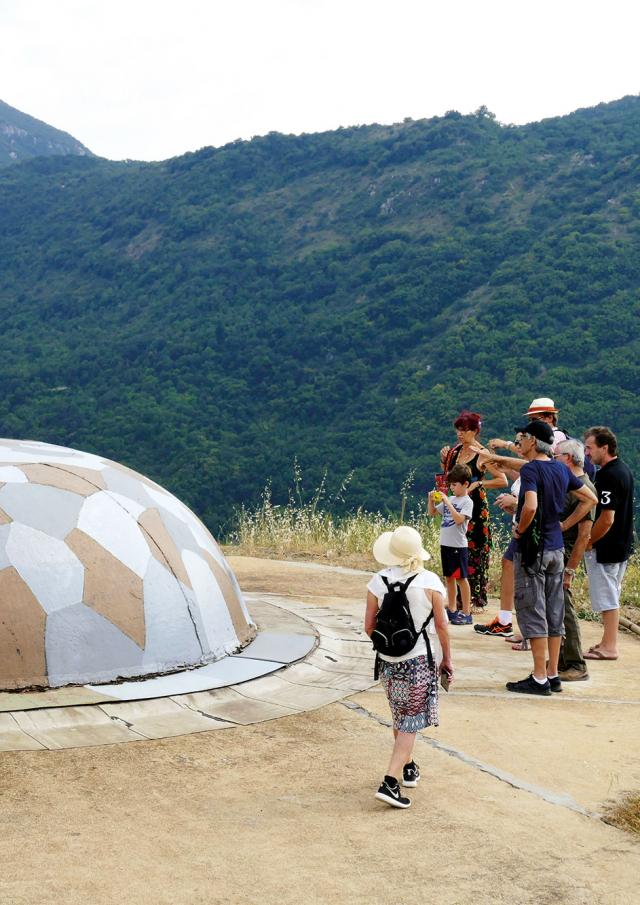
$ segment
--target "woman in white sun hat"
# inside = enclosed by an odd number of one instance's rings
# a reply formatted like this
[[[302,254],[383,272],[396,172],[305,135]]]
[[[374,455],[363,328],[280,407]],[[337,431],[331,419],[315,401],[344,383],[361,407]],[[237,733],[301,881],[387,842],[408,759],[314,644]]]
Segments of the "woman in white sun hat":
[[[381,662],[380,676],[390,705],[393,721],[394,746],[385,777],[375,797],[394,807],[405,808],[410,807],[410,800],[401,794],[400,785],[415,787],[421,775],[413,759],[413,749],[417,732],[427,727],[439,725],[438,682],[440,674],[446,673],[450,681],[453,676],[447,621],[444,603],[446,592],[438,575],[424,569],[423,563],[430,558],[418,531],[408,526],[401,526],[392,531],[385,532],[374,542],[373,553],[376,560],[386,567],[376,574],[368,584],[365,620],[365,631],[370,637],[376,627],[378,611],[390,584],[412,580],[405,589],[415,630],[419,632],[433,613],[432,618],[412,649],[402,656],[377,655]]]

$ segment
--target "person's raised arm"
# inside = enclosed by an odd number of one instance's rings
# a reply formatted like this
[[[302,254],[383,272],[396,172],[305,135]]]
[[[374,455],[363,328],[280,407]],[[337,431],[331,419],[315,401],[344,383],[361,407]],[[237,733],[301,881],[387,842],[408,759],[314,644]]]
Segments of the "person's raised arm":
[[[443,495],[443,504],[449,509],[451,516],[453,520],[456,525],[460,525],[464,523],[470,516],[458,512],[451,501],[448,497]]]
[[[580,486],[582,487],[569,491],[580,501],[571,514],[560,526],[563,532],[567,530],[583,520],[589,511],[597,502],[597,496],[585,485]]]

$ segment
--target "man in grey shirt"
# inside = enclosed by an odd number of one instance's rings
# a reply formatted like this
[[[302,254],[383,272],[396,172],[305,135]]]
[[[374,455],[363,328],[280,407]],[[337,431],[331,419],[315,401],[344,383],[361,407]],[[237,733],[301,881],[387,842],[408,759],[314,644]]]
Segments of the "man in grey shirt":
[[[589,678],[586,662],[583,656],[579,622],[573,606],[572,593],[572,584],[576,570],[581,562],[589,540],[595,515],[595,507],[589,510],[580,522],[565,530],[564,523],[578,506],[578,499],[570,493],[566,496],[564,509],[560,517],[560,526],[563,531],[565,565],[563,579],[565,614],[564,618],[565,636],[562,642],[558,666],[560,681],[581,681]],[[584,471],[584,447],[578,440],[568,439],[557,444],[554,458],[566,465],[573,474],[586,486],[595,493],[595,488]]]

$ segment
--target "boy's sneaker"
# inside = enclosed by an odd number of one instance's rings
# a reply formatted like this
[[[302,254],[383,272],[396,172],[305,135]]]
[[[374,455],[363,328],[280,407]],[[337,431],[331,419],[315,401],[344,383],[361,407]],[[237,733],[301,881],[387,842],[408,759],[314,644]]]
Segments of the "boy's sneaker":
[[[551,692],[557,693],[562,691],[562,682],[560,676],[556,676],[548,679],[550,687]]]
[[[470,613],[465,615],[462,611],[458,611],[449,618],[450,624],[458,626],[463,625],[469,625],[473,624],[472,616]]]
[[[386,776],[385,777],[374,797],[396,808],[409,808],[412,802],[407,798],[401,795],[400,787],[397,781],[394,777]]]
[[[491,622],[484,624],[479,623],[474,625],[474,631],[480,634],[504,637],[509,638],[513,637],[513,628],[511,622],[505,625],[501,623],[497,615]]]
[[[412,761],[404,765],[403,770],[403,776],[402,785],[405,787],[416,787],[420,779],[420,773],[418,765],[413,761]]]
[[[446,611],[449,622],[453,622],[452,621],[457,614],[458,611],[452,611],[447,608]]]
[[[526,678],[519,681],[506,683],[506,687],[508,691],[519,693],[543,696],[550,696],[552,692],[549,680],[542,684],[536,681],[532,673]]]

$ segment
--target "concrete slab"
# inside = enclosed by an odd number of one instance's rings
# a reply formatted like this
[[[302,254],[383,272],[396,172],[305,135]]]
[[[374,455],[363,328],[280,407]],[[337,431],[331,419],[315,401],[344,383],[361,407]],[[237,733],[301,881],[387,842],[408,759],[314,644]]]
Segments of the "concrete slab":
[[[346,694],[367,689],[374,685],[373,670],[371,670],[370,675],[357,675],[351,672],[342,673],[323,669],[306,661],[292,665],[278,674],[284,679],[293,683],[303,685],[317,685],[317,686],[343,690]]]
[[[0,751],[13,751],[42,750],[45,746],[36,739],[26,733],[18,724],[11,714],[3,713],[0,716]]]
[[[114,721],[98,707],[74,707],[18,712],[13,714],[14,719],[22,730],[46,748],[53,749],[96,746],[138,740],[144,738],[125,725]]]
[[[280,668],[283,664],[270,661],[246,659],[238,657],[227,657],[219,661],[196,669],[179,672],[169,675],[141,681],[87,687],[113,700],[142,700],[169,697],[231,685],[248,681]]]
[[[0,713],[7,712],[45,708],[63,707],[98,703],[110,700],[103,695],[82,686],[72,686],[63,688],[32,692],[0,692]]]
[[[301,617],[256,595],[245,595],[249,605],[252,617],[256,623],[259,631],[271,631],[292,632],[299,634],[315,634],[315,630],[310,623]]]
[[[307,658],[306,662],[318,666],[322,669],[332,672],[373,678],[373,657],[370,661],[364,657],[348,657],[332,652],[317,649]]]
[[[242,725],[246,725],[271,720],[301,712],[302,708],[286,706],[265,701],[250,698],[235,689],[226,688],[212,691],[181,696],[179,701],[201,712],[206,713],[218,719]]]
[[[303,710],[312,710],[338,700],[345,696],[343,691],[328,687],[296,685],[283,679],[279,676],[269,676],[247,684],[242,689],[242,694],[254,699]]]
[[[250,658],[277,662],[281,664],[294,662],[303,658],[313,649],[316,643],[316,638],[312,635],[302,635],[287,633],[262,632],[242,651],[234,656],[238,658]]]
[[[373,662],[375,655],[370,641],[349,640],[330,638],[321,634],[318,648],[327,652],[341,656],[361,658],[365,658],[369,661]]]
[[[128,724],[131,729],[149,739],[156,739],[183,735],[229,727],[233,724],[215,720],[169,698],[139,702],[126,702],[115,704],[105,704],[100,709],[110,717]]]

